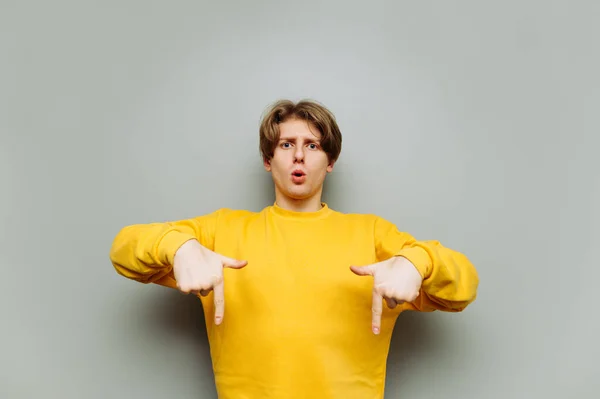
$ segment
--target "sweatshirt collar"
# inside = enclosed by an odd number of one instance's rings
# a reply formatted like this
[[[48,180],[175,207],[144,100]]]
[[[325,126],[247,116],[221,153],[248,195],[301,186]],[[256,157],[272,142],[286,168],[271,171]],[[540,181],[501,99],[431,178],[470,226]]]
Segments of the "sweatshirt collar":
[[[284,217],[289,219],[304,220],[311,220],[320,219],[330,215],[332,211],[326,203],[323,202],[321,203],[322,207],[318,211],[306,212],[288,210],[281,207],[275,203],[269,207],[271,212],[277,216]]]

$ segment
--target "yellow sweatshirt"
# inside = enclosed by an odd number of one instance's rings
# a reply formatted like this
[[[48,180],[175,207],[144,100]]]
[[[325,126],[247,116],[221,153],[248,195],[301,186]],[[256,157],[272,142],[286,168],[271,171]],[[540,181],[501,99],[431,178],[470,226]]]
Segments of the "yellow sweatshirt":
[[[375,215],[345,214],[333,210],[326,205],[317,212],[296,212],[283,209],[274,204],[258,212],[224,209],[192,219],[165,223],[139,224],[125,227],[116,236],[109,256],[118,274],[143,283],[154,283],[176,288],[171,267],[175,252],[187,240],[196,239],[204,246],[222,255],[249,262],[244,269],[224,269],[225,313],[222,325],[214,325],[212,294],[202,298],[217,391],[221,399],[308,399],[349,398],[368,399],[383,398],[388,350],[394,324],[399,313],[405,310],[458,312],[475,299],[479,276],[470,261],[462,254],[444,247],[438,241],[417,241],[410,235],[400,231],[391,223]],[[415,303],[406,303],[391,310],[384,303],[380,335],[374,335],[371,329],[372,277],[356,276],[348,267],[366,265],[400,255],[408,258],[424,277],[421,293]]]

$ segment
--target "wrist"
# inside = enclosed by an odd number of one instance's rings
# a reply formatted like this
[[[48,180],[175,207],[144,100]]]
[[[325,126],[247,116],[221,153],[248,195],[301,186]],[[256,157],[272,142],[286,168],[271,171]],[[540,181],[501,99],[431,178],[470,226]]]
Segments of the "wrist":
[[[395,255],[398,257],[406,259],[412,266],[414,266],[419,273],[423,279],[427,279],[430,275],[432,270],[432,262],[430,257],[428,253],[423,248],[415,246],[403,249]]]
[[[187,251],[187,248],[191,246],[190,242],[197,240],[193,235],[179,232],[177,231],[171,231],[164,236],[158,247],[158,253],[162,263],[166,265],[173,265],[175,257],[183,247],[183,252]]]

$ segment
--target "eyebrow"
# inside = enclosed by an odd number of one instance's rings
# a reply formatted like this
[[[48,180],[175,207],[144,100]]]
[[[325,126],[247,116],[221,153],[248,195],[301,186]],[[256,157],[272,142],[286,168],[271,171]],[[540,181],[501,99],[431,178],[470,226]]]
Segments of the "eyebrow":
[[[284,141],[294,141],[294,142],[298,140],[298,138],[294,137],[280,137],[279,140],[279,142]],[[303,141],[309,142],[320,143],[320,140],[315,138],[308,138]]]

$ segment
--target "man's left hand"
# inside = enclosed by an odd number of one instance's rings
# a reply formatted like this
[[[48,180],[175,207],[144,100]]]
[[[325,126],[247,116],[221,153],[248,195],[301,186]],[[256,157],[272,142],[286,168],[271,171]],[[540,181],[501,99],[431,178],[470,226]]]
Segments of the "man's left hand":
[[[384,298],[389,308],[394,308],[399,304],[406,302],[412,302],[418,297],[421,286],[423,280],[421,275],[414,265],[406,258],[400,256],[396,256],[384,261],[369,265],[363,266],[351,266],[350,269],[356,274],[360,276],[373,276],[373,288],[372,319],[372,329],[375,334],[379,334],[381,326],[381,318]]]

